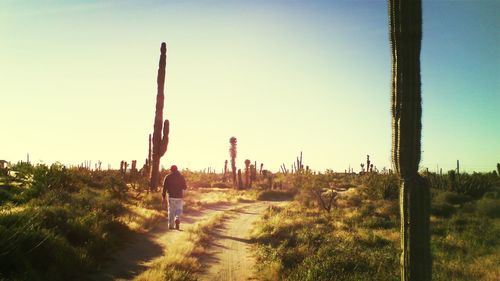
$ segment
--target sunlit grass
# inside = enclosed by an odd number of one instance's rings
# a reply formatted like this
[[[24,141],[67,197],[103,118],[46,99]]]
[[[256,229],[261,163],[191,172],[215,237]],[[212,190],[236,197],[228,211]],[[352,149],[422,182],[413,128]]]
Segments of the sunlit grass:
[[[256,198],[257,191],[252,190],[248,191],[240,191],[232,189],[222,188],[197,188],[195,189],[188,189],[185,195],[185,206],[186,210],[201,210],[207,207],[220,204],[234,204],[240,202],[245,202],[254,201]]]
[[[134,279],[135,281],[184,280],[196,280],[195,274],[200,270],[200,263],[199,258],[205,254],[211,237],[210,235],[219,224],[228,216],[227,213],[218,212],[206,220],[200,222],[191,227],[176,240],[175,247],[167,250],[166,254],[151,264],[148,270],[144,272]]]

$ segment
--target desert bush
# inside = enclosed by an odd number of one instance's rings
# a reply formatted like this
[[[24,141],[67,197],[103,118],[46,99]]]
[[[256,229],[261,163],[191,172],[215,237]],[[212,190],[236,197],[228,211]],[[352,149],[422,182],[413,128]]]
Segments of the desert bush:
[[[193,188],[211,187],[213,182],[222,182],[222,175],[220,174],[214,173],[194,172],[196,171],[183,170],[182,173],[185,176],[188,187]],[[227,184],[231,185],[230,183]]]
[[[361,224],[362,227],[374,229],[390,229],[396,226],[394,222],[387,218],[378,216],[370,216],[363,220]]]
[[[3,278],[17,280],[70,280],[81,279],[85,272],[99,267],[123,241],[123,234],[129,230],[115,218],[124,211],[123,202],[126,186],[121,178],[115,178],[110,174],[102,173],[101,184],[93,176],[93,172],[86,170],[68,169],[57,163],[50,166],[39,164],[34,166],[26,164],[15,167],[21,172],[16,175],[23,179],[7,190],[0,215],[0,270]]]
[[[211,185],[211,187],[216,188],[233,188],[233,187],[230,183],[224,182],[212,182]]]
[[[295,194],[293,191],[289,191],[269,190],[261,190],[257,195],[257,200],[266,201],[284,201],[293,200]]]
[[[436,216],[443,217],[450,217],[455,211],[455,207],[452,205],[448,203],[432,203],[431,206],[431,214]]]
[[[423,177],[429,181],[431,187],[444,191],[449,191],[470,196],[475,199],[481,198],[484,194],[493,190],[500,185],[500,178],[492,173],[477,173],[469,174],[465,173],[457,174],[453,169],[446,174],[440,175],[433,173],[423,173]]]
[[[479,215],[486,216],[492,218],[500,218],[500,200],[498,199],[484,198],[482,199],[477,201],[476,210]]]
[[[473,199],[471,197],[467,195],[449,191],[444,191],[446,192],[440,192],[436,194],[437,195],[433,197],[432,201],[436,202],[440,204],[446,203],[454,205],[460,204],[460,205],[470,201]]]
[[[363,182],[366,187],[364,190],[368,197],[372,199],[387,199],[385,200],[393,199],[397,199],[399,196],[399,180],[396,174],[369,174],[364,176],[363,177]]]
[[[377,235],[362,235],[356,232],[340,234],[334,225],[342,216],[341,212],[324,213],[317,209],[310,209],[298,204],[292,204],[283,208],[270,208],[264,215],[262,220],[253,236],[258,245],[259,272],[263,272],[276,276],[281,276],[283,280],[392,280],[391,276],[397,278],[398,270],[397,250],[393,243]],[[278,263],[280,267],[274,267],[278,272],[272,273],[267,266],[271,266]]]

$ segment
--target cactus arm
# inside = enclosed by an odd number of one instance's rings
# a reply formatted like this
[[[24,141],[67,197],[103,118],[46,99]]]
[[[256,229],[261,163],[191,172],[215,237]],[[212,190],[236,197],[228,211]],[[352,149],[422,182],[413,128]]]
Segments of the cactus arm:
[[[163,156],[166,152],[168,147],[169,139],[169,128],[170,130],[169,121],[167,120],[164,121],[163,130],[163,137],[161,143],[161,148],[160,155]]]

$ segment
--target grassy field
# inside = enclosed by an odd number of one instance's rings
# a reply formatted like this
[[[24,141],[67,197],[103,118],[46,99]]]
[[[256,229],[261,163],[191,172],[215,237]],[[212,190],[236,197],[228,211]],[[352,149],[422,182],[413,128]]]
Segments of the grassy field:
[[[270,207],[263,215],[252,234],[257,255],[259,280],[399,280],[399,195],[397,178],[393,175],[344,175],[328,171],[324,173],[276,174],[273,179],[279,190],[269,190],[269,179],[263,178],[250,190],[236,191],[217,174],[185,171],[189,187],[186,196],[185,211],[199,211],[209,206],[259,200],[294,200],[283,207]],[[147,179],[137,174],[69,168],[56,164],[50,166],[21,163],[10,168],[13,173],[0,175],[0,280],[84,280],[86,275],[102,269],[133,233],[145,233],[167,217],[159,193],[146,193]],[[500,178],[495,174],[457,174],[450,172],[444,175],[422,173],[431,186],[432,197],[431,224],[434,280],[500,280]],[[195,280],[201,265],[199,257],[206,252],[211,232],[216,226],[222,224],[227,215],[217,214],[191,228],[178,247],[156,262],[135,280]]]
[[[399,280],[399,211],[397,179],[389,175],[374,175],[361,177],[340,179],[344,181],[351,181],[354,187],[336,199],[334,208],[328,213],[307,192],[297,195],[297,201],[285,208],[271,208],[264,215],[254,231],[253,236],[257,243],[258,258],[260,266],[261,280]],[[500,280],[500,199],[499,178],[493,175],[462,175],[462,184],[466,185],[452,191],[453,187],[446,184],[432,190],[432,214],[431,218],[433,267],[433,280]],[[467,179],[474,177],[480,186],[470,184]],[[447,176],[441,179],[445,182],[451,181]],[[332,182],[339,179],[332,175]],[[303,185],[302,191],[308,189]]]
[[[9,175],[3,174],[0,178],[0,272],[0,280],[83,280],[86,274],[100,270],[124,244],[133,232],[146,232],[166,217],[165,206],[161,207],[161,193],[147,193],[147,180],[138,174],[123,174],[118,171],[93,171],[76,168],[69,168],[56,164],[50,166],[22,163],[12,167]],[[225,188],[212,188],[209,181],[206,188],[201,187],[188,189],[186,196],[185,210],[199,210],[207,206],[223,203],[227,204],[255,199],[256,193],[232,190]],[[187,172],[188,182],[204,180],[213,175],[202,175]],[[194,244],[201,241],[198,235],[192,234]],[[201,234],[205,228],[201,227],[196,233]]]

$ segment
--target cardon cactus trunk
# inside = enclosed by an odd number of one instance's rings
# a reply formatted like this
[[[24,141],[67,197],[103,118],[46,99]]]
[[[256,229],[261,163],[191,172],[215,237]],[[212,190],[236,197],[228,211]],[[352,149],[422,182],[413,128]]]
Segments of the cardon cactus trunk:
[[[371,163],[369,157],[369,155],[367,155],[367,163],[366,168],[367,166],[367,172],[369,172],[370,164]]]
[[[152,156],[152,136],[153,135],[149,134],[148,147],[148,158],[146,160],[147,173],[149,176],[151,172]]]
[[[238,169],[237,173],[238,175],[238,180],[237,187],[239,190],[243,189],[243,185],[242,176],[241,169]]]
[[[223,175],[223,181],[226,181],[228,169],[227,168],[228,162],[226,159],[225,161]]]
[[[150,188],[151,191],[156,191],[160,181],[160,174],[159,170],[160,162],[160,158],[166,153],[169,140],[169,120],[163,120],[164,94],[165,71],[166,65],[166,43],[161,43],[161,52],[157,77],[157,89],[156,106],[154,124],[154,128],[152,140],[152,160]]]
[[[246,188],[250,188],[251,183],[250,180],[250,165],[251,161],[248,159],[246,159],[244,163],[245,163],[245,184]]]
[[[234,186],[237,187],[238,185],[236,175],[237,171],[236,170],[236,162],[237,150],[236,145],[237,147],[237,141],[236,137],[231,137],[229,141],[230,143],[230,147],[229,151],[231,160],[232,176]]]
[[[420,53],[422,34],[422,7],[421,0],[389,0],[390,36],[392,55],[392,127],[393,131],[392,150],[392,158],[395,169],[401,180],[400,195],[401,229],[401,281],[420,281],[431,280],[431,270],[432,266],[430,248],[429,213],[430,201],[429,188],[425,181],[419,176],[418,171],[421,149],[421,111]]]

